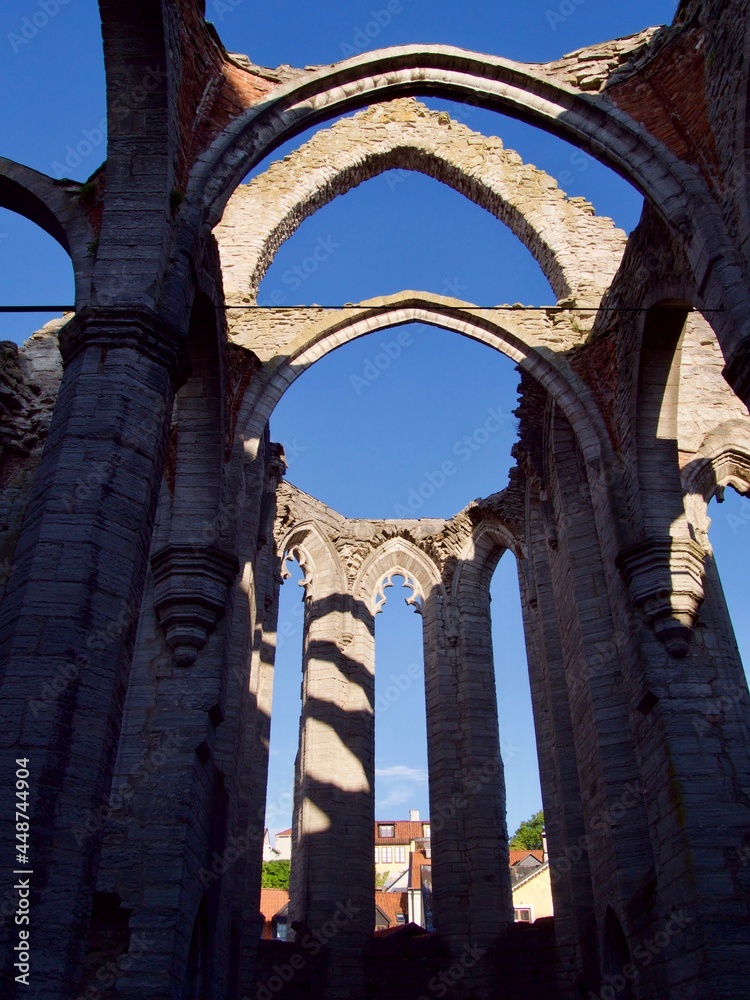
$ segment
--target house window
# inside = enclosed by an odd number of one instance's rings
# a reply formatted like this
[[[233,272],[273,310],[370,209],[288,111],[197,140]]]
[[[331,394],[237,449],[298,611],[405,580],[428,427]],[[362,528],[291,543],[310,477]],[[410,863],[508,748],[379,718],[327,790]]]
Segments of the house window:
[[[405,863],[405,847],[395,847],[395,863]]]
[[[430,824],[423,824],[423,836],[426,838],[430,838],[431,836]]]
[[[396,924],[406,924],[406,916],[403,912],[396,913]]]
[[[390,847],[382,847],[381,850],[381,855],[382,863],[393,863],[393,849]]]
[[[285,941],[287,940],[287,922],[286,918],[274,919],[274,938],[278,940]]]
[[[379,863],[379,851],[378,847],[374,847],[374,859],[376,864]]]
[[[514,908],[514,922],[524,922],[531,923],[531,908]]]
[[[392,838],[395,834],[395,830],[393,825],[379,825],[379,836],[382,838]]]

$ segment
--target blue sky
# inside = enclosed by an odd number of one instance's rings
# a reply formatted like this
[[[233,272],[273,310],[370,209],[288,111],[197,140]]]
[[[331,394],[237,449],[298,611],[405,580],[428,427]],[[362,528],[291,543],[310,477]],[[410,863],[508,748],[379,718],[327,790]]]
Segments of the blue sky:
[[[415,325],[366,337],[324,358],[290,388],[272,417],[272,436],[286,445],[290,459],[289,480],[345,514],[366,517],[398,517],[429,474],[447,458],[456,457],[456,471],[414,516],[450,516],[472,499],[501,489],[508,480],[518,377],[511,362],[486,347],[433,328]],[[410,288],[451,295],[482,304],[522,301],[533,306],[553,302],[553,294],[530,254],[500,223],[453,191],[421,175],[396,170],[366,183],[318,212],[282,247],[260,288],[261,303],[280,291],[287,304],[337,304]],[[443,43],[527,61],[553,60],[572,49],[672,20],[676,4],[654,0],[619,4],[582,0],[530,0],[525,4],[480,0],[410,0],[304,3],[298,0],[263,5],[246,0],[207,0],[207,12],[230,50],[247,53],[256,63],[306,65],[330,62],[366,49],[406,43]],[[46,0],[49,20],[23,41],[24,18],[41,22],[42,0],[7,0],[0,15],[0,84],[8,97],[0,110],[1,153],[50,174],[85,180],[106,157],[104,79],[97,6],[92,0]],[[402,818],[413,806],[428,814],[420,620],[403,602],[397,585],[377,621],[377,799],[380,818]],[[492,579],[493,627],[501,732],[508,789],[508,822],[510,829],[541,806],[515,567],[512,556],[506,556]],[[627,232],[637,224],[643,200],[624,180],[562,141],[497,114],[432,99],[429,106],[448,109],[473,130],[498,135],[528,161],[549,172],[570,195],[583,195]],[[301,648],[301,594],[293,578],[282,588],[281,627],[269,792],[269,825],[277,830],[291,823],[290,787],[297,734]],[[72,273],[64,251],[25,220],[0,210],[0,303],[64,303],[72,301]],[[742,556],[749,551],[750,519],[741,500],[728,490],[726,505],[713,508],[712,538],[742,648],[750,650],[750,626],[742,598]],[[299,288],[284,279],[323,239],[332,251]],[[0,316],[0,337],[21,341],[48,317]],[[460,442],[471,441],[491,411],[504,414],[499,431],[461,460]],[[401,353],[376,379],[367,379],[368,364],[402,334]],[[305,141],[302,135],[273,155],[274,159]]]

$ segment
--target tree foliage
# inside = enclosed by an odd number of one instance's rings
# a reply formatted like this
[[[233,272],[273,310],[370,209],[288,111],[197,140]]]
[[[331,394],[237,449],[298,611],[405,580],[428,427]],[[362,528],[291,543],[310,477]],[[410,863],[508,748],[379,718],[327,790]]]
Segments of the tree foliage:
[[[542,810],[532,816],[527,820],[522,822],[510,840],[510,848],[514,849],[533,850],[542,848],[542,833],[544,826],[544,815]]]
[[[379,873],[376,870],[375,879],[376,890],[382,890],[384,887],[390,875],[390,871]]]
[[[275,860],[262,863],[262,888],[287,889],[288,891],[290,882],[290,872],[291,864],[289,860]]]

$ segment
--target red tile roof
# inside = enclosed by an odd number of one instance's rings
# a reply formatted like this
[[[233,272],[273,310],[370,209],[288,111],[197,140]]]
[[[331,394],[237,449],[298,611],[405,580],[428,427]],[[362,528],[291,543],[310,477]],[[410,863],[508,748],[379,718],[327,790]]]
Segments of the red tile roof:
[[[375,896],[375,903],[389,920],[389,927],[397,926],[397,915],[402,914],[408,918],[408,908],[407,893],[389,892],[376,891]]]
[[[406,821],[377,820],[375,824],[375,845],[408,845],[414,840],[424,838],[423,827],[426,823],[429,827],[429,820],[421,820],[416,822]],[[394,826],[394,837],[379,837],[379,830],[380,826]]]
[[[541,864],[543,861],[543,850],[531,850],[525,849],[521,850],[517,849],[510,849],[510,865],[511,867],[528,857],[531,856]]]
[[[426,856],[423,850],[418,850],[411,853],[410,858],[410,867],[409,888],[416,889],[421,889],[422,882],[421,877],[421,870],[423,866],[430,866],[431,862]]]
[[[273,918],[283,907],[289,903],[290,896],[287,890],[280,889],[262,888],[260,896],[260,910],[264,918],[264,922],[270,922]]]

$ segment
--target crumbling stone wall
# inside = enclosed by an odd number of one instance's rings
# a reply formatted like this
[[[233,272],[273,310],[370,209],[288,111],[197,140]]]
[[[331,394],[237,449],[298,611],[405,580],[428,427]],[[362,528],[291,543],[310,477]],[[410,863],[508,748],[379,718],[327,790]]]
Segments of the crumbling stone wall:
[[[408,97],[373,107],[322,131],[280,162],[234,192],[217,230],[229,301],[251,303],[257,299],[259,285],[279,246],[292,235],[304,219],[337,196],[388,169],[407,169],[422,172],[450,185],[504,222],[535,256],[550,281],[557,298],[595,305],[609,284],[624,250],[625,236],[609,219],[595,215],[593,207],[583,198],[567,198],[552,177],[524,163],[516,152],[505,148],[498,137],[486,137]]]
[[[745,148],[748,14],[740,0],[685,0],[673,24],[533,66],[441,46],[404,46],[321,67],[267,69],[225,51],[198,1],[167,5],[101,3],[109,93],[108,161],[89,185],[54,181],[17,164],[0,163],[0,200],[40,224],[70,251],[76,276],[76,316],[60,330],[60,359],[46,334],[2,356],[2,558],[11,562],[0,615],[0,728],[7,762],[26,754],[37,763],[38,996],[61,1000],[96,982],[105,956],[117,963],[113,997],[255,990],[257,895],[280,562],[289,549],[305,564],[308,607],[307,692],[297,806],[303,849],[331,882],[332,852],[307,822],[302,789],[339,819],[352,804],[350,875],[363,901],[368,873],[372,620],[390,574],[402,570],[424,615],[430,682],[432,793],[438,804],[466,789],[473,759],[494,756],[487,583],[500,552],[510,547],[518,561],[559,924],[560,997],[566,1000],[618,983],[626,964],[666,935],[650,963],[637,965],[635,994],[747,997],[746,946],[735,934],[747,914],[750,703],[707,537],[706,502],[725,486],[750,484],[750,308]],[[349,522],[280,483],[284,463],[266,428],[273,407],[299,370],[356,336],[408,320],[437,323],[508,353],[522,369],[518,464],[508,489],[442,523]],[[512,308],[488,311],[420,291],[342,309],[254,312],[215,325],[224,303],[210,230],[217,226],[228,299],[251,302],[277,247],[309,213],[350,187],[390,167],[419,169],[454,186],[509,224],[538,258],[562,306],[527,316]],[[531,119],[621,170],[647,197],[642,222],[629,240],[511,152],[411,99],[422,88]],[[435,841],[436,892],[442,893],[439,954],[454,954],[468,932],[491,940],[507,915],[505,888],[479,860],[457,859],[456,844],[483,834],[466,812],[450,817]],[[317,989],[328,1000],[365,997],[365,923],[356,923],[324,954]],[[242,189],[241,178],[290,134],[358,110]],[[301,868],[294,906],[303,919],[329,898],[310,864]],[[493,838],[485,856],[502,854],[501,775],[492,775],[493,807],[475,814]],[[505,989],[488,963],[463,980],[464,994],[490,999]],[[340,767],[350,783],[342,796],[315,784],[315,769]],[[315,748],[325,710],[339,739]],[[12,954],[11,926],[0,926],[3,959]],[[467,887],[459,907],[446,902],[461,878]],[[573,308],[602,306],[587,322]],[[214,349],[195,343],[202,329]]]
[[[62,372],[57,335],[65,320],[53,320],[29,339],[20,349],[11,342],[2,342],[0,348],[0,597],[9,573],[25,510],[41,457]]]

